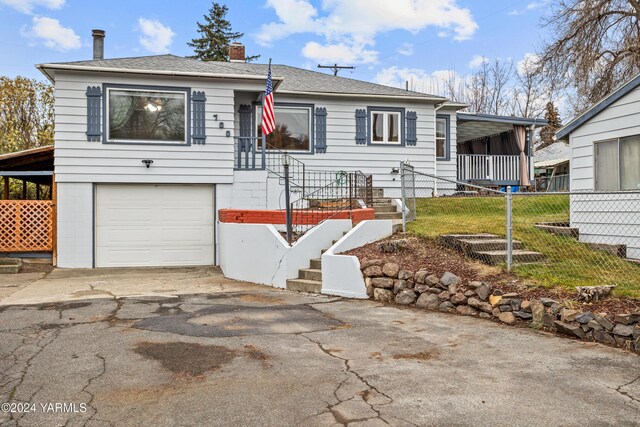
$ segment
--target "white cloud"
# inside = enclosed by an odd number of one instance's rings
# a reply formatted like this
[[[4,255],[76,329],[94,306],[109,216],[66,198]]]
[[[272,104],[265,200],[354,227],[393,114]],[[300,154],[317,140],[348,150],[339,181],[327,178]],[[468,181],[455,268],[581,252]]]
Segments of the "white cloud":
[[[526,8],[513,10],[508,14],[511,15],[521,15],[525,14],[530,11],[542,8],[548,5],[551,1],[552,0],[539,0],[531,2],[525,7]]]
[[[330,44],[323,45],[316,42],[308,42],[302,50],[302,54],[307,58],[319,63],[333,63],[350,64],[357,63],[364,64],[376,62],[378,53],[377,51],[367,49],[362,46],[350,45],[344,43]]]
[[[65,4],[65,0],[0,0],[0,4],[3,4],[12,8],[22,13],[28,14],[32,14],[36,7],[44,7],[50,9],[59,9]]]
[[[539,55],[532,53],[525,53],[522,60],[518,61],[516,65],[517,72],[522,75],[526,74],[528,71],[532,71],[535,67],[540,59]]]
[[[468,66],[470,69],[474,69],[479,67],[488,62],[490,60],[486,57],[481,55],[474,55],[470,61],[469,60]]]
[[[324,46],[323,53],[328,54],[332,52],[338,55],[335,59],[325,58],[335,61],[344,56],[346,50],[351,51],[351,58],[362,63],[370,61],[374,52],[370,48],[375,45],[375,38],[379,34],[396,30],[405,30],[414,34],[428,27],[437,27],[443,29],[446,36],[459,40],[471,39],[478,27],[469,10],[458,6],[456,0],[406,0],[384,1],[358,0],[323,0],[320,11],[314,7],[309,0],[267,0],[267,6],[274,9],[279,21],[262,25],[256,37],[261,45],[268,46],[279,40],[295,34],[309,33],[324,37],[325,41],[324,45],[316,42],[310,47],[306,45],[304,51],[316,54],[320,46]]]
[[[56,19],[45,17],[36,17],[32,19],[32,25],[31,29],[23,30],[23,36],[34,39],[37,39],[47,47],[55,50],[66,51],[77,49],[81,47],[81,39],[72,28],[62,26],[60,22]]]
[[[452,70],[438,70],[431,72],[417,68],[401,68],[396,66],[392,66],[381,70],[374,78],[374,81],[380,84],[396,87],[405,88],[408,81],[409,89],[420,92],[424,92],[437,95],[444,94],[448,91],[447,84],[452,82],[457,86],[465,82],[465,77]]]
[[[138,30],[142,33],[139,38],[140,44],[148,51],[158,54],[167,53],[175,35],[176,35],[169,26],[163,25],[160,21],[152,19],[141,18],[138,21]]]
[[[412,56],[414,53],[414,45],[410,43],[403,43],[397,50],[398,53],[404,56]]]

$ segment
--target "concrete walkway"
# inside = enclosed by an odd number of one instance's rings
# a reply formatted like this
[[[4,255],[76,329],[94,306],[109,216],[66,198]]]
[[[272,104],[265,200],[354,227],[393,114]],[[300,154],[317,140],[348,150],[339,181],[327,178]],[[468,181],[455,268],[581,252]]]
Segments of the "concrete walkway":
[[[167,297],[179,295],[245,289],[249,284],[224,278],[220,270],[213,267],[204,267],[200,268],[137,268],[99,269],[54,269],[50,274],[38,273],[0,275],[0,305],[31,304],[68,301],[75,301],[88,299],[150,296]]]
[[[257,426],[394,425],[521,426],[544,425],[582,426],[640,425],[640,356],[597,344],[574,341],[527,329],[514,328],[481,319],[386,306],[370,301],[359,301],[288,292],[230,281],[212,269],[184,269],[180,270],[57,271],[5,297],[0,312],[0,403],[30,403],[29,412],[0,412],[0,425],[57,425],[118,426],[230,425]],[[8,301],[34,302],[47,296],[47,291],[72,298],[67,302],[6,306]],[[55,410],[54,403],[67,403],[66,410]],[[139,292],[145,297],[116,297]],[[207,293],[183,294],[188,289]]]

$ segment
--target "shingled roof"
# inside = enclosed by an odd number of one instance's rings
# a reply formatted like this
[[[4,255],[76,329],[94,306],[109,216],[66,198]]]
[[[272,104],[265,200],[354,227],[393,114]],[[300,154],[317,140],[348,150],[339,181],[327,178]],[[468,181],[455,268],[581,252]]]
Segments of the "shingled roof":
[[[51,79],[50,70],[100,71],[105,72],[124,72],[144,74],[163,74],[208,77],[261,79],[265,79],[267,71],[267,64],[260,64],[237,62],[202,61],[173,55],[158,55],[154,56],[79,61],[61,63],[41,64],[36,67]],[[286,65],[274,65],[272,67],[273,80],[280,81],[277,92],[292,93],[334,94],[407,98],[413,98],[419,100],[445,101],[446,98],[348,78],[336,76]]]

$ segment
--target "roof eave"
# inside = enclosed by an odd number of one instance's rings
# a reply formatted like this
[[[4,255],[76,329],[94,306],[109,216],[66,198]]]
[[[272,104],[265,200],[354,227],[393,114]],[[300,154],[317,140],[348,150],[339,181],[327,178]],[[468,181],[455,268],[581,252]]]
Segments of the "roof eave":
[[[70,65],[50,64],[39,64],[35,66],[51,80],[53,80],[47,70],[77,71],[82,72],[107,73],[134,74],[171,76],[198,77],[227,79],[244,80],[251,80],[262,81],[266,80],[266,76],[256,75],[219,73],[207,73],[189,72],[173,71],[153,70],[100,67]],[[271,79],[279,84],[284,78],[275,76]]]
[[[445,101],[446,98],[427,96],[413,96],[373,94],[351,93],[320,92],[284,90],[279,90],[278,93],[283,94],[315,96],[338,97],[348,98],[359,97],[364,98],[387,99],[420,101],[432,103],[437,102]]]
[[[590,120],[612,104],[626,95],[640,85],[640,74],[621,86],[609,95],[604,98],[582,114],[575,118],[557,132],[556,136],[558,140],[567,140],[570,134],[588,121]]]
[[[507,116],[502,116],[485,114],[469,113],[458,113],[458,121],[480,121],[489,122],[506,123],[515,125],[519,125],[539,127],[545,126],[548,120],[536,118],[527,118]]]

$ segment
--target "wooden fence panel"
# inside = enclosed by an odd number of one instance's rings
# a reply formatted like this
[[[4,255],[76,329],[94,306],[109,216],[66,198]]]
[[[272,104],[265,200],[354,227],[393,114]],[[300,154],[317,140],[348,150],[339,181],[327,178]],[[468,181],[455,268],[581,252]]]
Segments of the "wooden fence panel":
[[[53,250],[54,220],[54,206],[52,200],[0,200],[0,252],[48,252]]]

